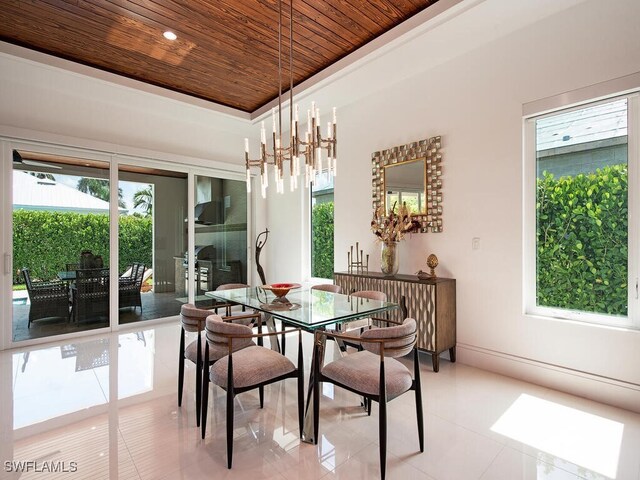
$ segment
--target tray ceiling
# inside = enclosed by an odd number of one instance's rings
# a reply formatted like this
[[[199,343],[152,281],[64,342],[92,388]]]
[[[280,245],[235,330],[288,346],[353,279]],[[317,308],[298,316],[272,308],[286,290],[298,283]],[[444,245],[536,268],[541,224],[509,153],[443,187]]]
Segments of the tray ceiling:
[[[178,1],[160,0],[41,0],[37,1],[5,0],[0,15],[0,39],[12,43],[247,112],[252,112],[277,97],[278,0],[182,0]],[[438,0],[294,0],[294,85],[300,83],[436,2]],[[283,41],[283,82],[289,83],[288,54],[289,34],[286,26]],[[283,23],[288,26],[288,0],[283,0]],[[167,29],[175,32],[178,40],[170,41],[162,36]]]

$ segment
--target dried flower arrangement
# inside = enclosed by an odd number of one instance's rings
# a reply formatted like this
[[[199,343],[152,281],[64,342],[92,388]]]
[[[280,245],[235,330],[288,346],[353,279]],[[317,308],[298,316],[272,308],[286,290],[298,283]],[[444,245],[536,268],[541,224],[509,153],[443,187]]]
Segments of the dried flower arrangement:
[[[420,226],[418,220],[413,220],[411,214],[406,206],[406,203],[403,203],[398,210],[397,215],[395,212],[397,202],[395,202],[390,212],[385,215],[384,207],[380,207],[375,212],[371,224],[371,229],[378,239],[386,244],[397,242],[403,239],[406,233],[410,233],[419,230]]]

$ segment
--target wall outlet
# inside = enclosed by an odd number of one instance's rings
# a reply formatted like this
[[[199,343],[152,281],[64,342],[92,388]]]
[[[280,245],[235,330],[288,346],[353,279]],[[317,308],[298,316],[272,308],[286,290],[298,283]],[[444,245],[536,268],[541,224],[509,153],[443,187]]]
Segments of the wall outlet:
[[[472,250],[479,250],[480,246],[480,239],[479,237],[475,237],[473,238],[472,239]]]

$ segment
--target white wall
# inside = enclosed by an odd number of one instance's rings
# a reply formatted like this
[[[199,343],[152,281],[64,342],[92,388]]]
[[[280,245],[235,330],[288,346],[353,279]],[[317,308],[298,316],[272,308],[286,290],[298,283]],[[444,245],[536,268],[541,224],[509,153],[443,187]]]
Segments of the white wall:
[[[458,360],[640,411],[640,332],[523,316],[522,271],[523,258],[522,109],[525,103],[640,71],[640,41],[636,31],[640,5],[636,0],[586,1],[485,45],[339,109],[339,138],[340,166],[335,185],[336,270],[346,270],[346,252],[357,240],[371,256],[372,270],[379,268],[379,248],[368,228],[371,217],[371,154],[375,151],[437,135],[443,135],[444,233],[415,235],[401,243],[401,273],[412,274],[425,267],[428,253],[437,253],[440,263],[437,274],[457,278]],[[288,195],[269,201],[271,229],[290,232],[290,221],[301,213],[299,204]],[[294,254],[282,232],[282,243],[272,257],[289,258]],[[471,9],[446,26],[455,29],[455,22],[470,23],[466,16],[478,13]],[[414,50],[413,62],[429,63],[429,58]],[[291,267],[279,267],[282,277],[295,274]],[[480,237],[480,250],[471,250],[472,237]],[[495,7],[499,0],[486,2],[478,8]]]

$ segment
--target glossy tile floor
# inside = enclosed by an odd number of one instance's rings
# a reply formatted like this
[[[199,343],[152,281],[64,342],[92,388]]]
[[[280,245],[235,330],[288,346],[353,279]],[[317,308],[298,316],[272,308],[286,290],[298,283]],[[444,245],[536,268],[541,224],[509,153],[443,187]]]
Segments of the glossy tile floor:
[[[295,380],[265,388],[265,408],[260,410],[256,391],[239,395],[236,400],[234,463],[232,471],[226,468],[224,391],[212,386],[208,430],[204,442],[195,426],[194,367],[187,362],[183,407],[176,407],[176,381],[179,327],[177,323],[80,341],[51,344],[31,349],[0,352],[1,393],[0,398],[0,478],[14,479],[222,479],[379,478],[376,403],[371,418],[362,412],[357,396],[325,385],[321,401],[320,440],[317,446],[300,443],[295,410]],[[425,412],[425,453],[419,454],[413,394],[408,393],[388,403],[388,479],[505,479],[605,479],[640,480],[640,415],[462,365],[442,361],[439,374],[432,373],[429,357],[422,358],[423,399]],[[305,352],[311,352],[310,336],[306,335]]]

